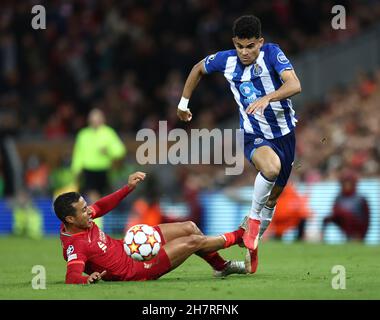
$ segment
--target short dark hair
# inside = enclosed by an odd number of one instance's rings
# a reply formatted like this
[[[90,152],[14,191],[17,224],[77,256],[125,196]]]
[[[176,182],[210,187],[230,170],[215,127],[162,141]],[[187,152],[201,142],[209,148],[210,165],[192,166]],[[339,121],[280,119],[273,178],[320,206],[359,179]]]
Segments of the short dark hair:
[[[65,218],[68,216],[76,216],[75,209],[72,204],[78,202],[81,196],[78,192],[68,192],[60,195],[56,198],[53,204],[55,214],[63,223],[67,223],[66,222]]]
[[[261,30],[261,24],[260,19],[253,15],[244,15],[235,20],[233,24],[233,37],[236,37],[240,39],[249,39],[254,37],[258,39],[262,37]]]

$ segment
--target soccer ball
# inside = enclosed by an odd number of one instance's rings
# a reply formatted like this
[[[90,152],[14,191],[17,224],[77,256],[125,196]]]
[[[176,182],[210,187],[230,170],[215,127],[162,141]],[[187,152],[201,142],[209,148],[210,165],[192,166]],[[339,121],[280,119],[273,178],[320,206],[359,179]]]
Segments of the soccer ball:
[[[161,247],[161,238],[158,232],[153,228],[145,224],[139,224],[130,228],[126,233],[124,239],[124,249],[128,256],[135,260],[140,261],[146,261],[150,260],[157,255]]]

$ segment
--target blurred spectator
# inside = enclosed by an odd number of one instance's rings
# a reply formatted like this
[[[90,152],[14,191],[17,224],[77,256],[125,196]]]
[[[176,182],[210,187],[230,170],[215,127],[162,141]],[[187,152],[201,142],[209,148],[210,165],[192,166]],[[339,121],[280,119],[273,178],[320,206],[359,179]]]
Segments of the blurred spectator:
[[[334,204],[332,215],[324,218],[322,228],[322,236],[324,235],[326,227],[330,223],[334,223],[342,230],[349,240],[357,240],[362,241],[364,240],[368,229],[370,212],[367,200],[363,197],[357,194],[356,189],[358,178],[354,172],[350,171],[344,171],[341,176],[340,180],[341,186],[341,192],[337,197]]]
[[[116,161],[114,165],[109,173],[109,180],[113,190],[122,188],[125,184],[131,174],[135,172],[140,171],[146,172],[148,168],[138,165],[136,162],[135,154],[131,152],[128,152],[122,161]],[[134,193],[129,195],[130,199],[137,192],[132,192]]]
[[[89,126],[80,130],[76,138],[73,154],[72,163],[72,170],[78,178],[80,174],[80,192],[84,194],[90,191],[95,191],[101,195],[108,192],[109,186],[108,174],[112,167],[114,161],[119,160],[125,155],[126,149],[123,143],[115,131],[110,127],[105,124],[105,117],[103,112],[98,109],[94,109],[89,113],[88,120]]]
[[[50,176],[50,188],[54,197],[59,194],[71,191],[75,191],[79,189],[78,185],[76,182],[75,176],[71,168],[71,155],[65,154],[61,157],[59,165],[53,169]]]
[[[159,187],[157,179],[154,175],[147,175],[147,176],[144,182],[144,190],[142,191],[143,195],[134,201],[130,212],[127,219],[125,230],[127,230],[131,227],[137,224],[145,224],[153,226],[162,223],[163,219],[163,213],[159,203],[160,198]]]
[[[186,170],[182,170],[182,177],[181,175],[182,186],[183,200],[187,206],[189,211],[189,215],[182,220],[184,221],[189,220],[194,222],[202,230],[203,228],[203,219],[202,221],[203,209],[199,197],[199,195],[202,189],[202,177],[195,174],[190,173],[186,173]],[[169,220],[167,216],[167,222],[172,222]],[[176,221],[180,221],[177,218]]]
[[[13,216],[13,233],[18,236],[25,236],[34,239],[38,239],[43,236],[42,215],[41,211],[34,205],[31,198],[27,192],[21,189],[17,194],[11,205]]]
[[[35,154],[31,154],[27,159],[25,175],[25,182],[28,190],[34,195],[42,196],[40,195],[46,195],[48,191],[49,181],[49,176],[50,170],[48,165],[42,156]]]
[[[331,27],[331,8],[336,2],[329,0],[323,2],[294,0],[290,1],[280,0],[251,2],[247,1],[220,2],[216,6],[214,1],[187,1],[174,4],[169,0],[163,0],[156,3],[131,1],[89,1],[57,0],[46,6],[48,26],[44,32],[33,32],[30,27],[30,9],[36,1],[26,0],[21,3],[16,1],[6,1],[0,14],[0,110],[5,105],[10,113],[16,113],[14,123],[19,124],[15,131],[35,132],[36,127],[49,138],[54,138],[73,135],[83,117],[96,101],[104,105],[111,125],[119,132],[134,132],[130,129],[138,129],[147,115],[159,115],[179,99],[178,91],[189,67],[218,48],[232,46],[230,35],[231,20],[244,13],[254,13],[261,17],[268,42],[279,43],[282,48],[291,55],[351,38],[378,22],[380,14],[380,3],[376,1],[342,1],[348,13],[347,28],[336,33]],[[216,76],[208,88],[203,88],[193,104],[194,112],[198,112],[211,101],[218,100],[215,117],[225,119],[230,101]],[[74,115],[67,120],[59,109],[67,103]],[[9,104],[10,95],[17,105],[17,110]],[[365,85],[364,91],[372,91],[371,86]],[[36,114],[35,120],[28,119]],[[6,121],[7,126],[14,125]]]
[[[1,199],[4,195],[4,191],[5,183],[3,173],[3,164],[2,155],[0,152],[0,197]]]
[[[331,6],[336,3],[331,0],[323,2],[298,0],[250,1],[219,2],[211,1],[188,1],[175,3],[165,0],[149,5],[132,1],[90,1],[56,0],[47,5],[48,27],[44,32],[33,32],[30,27],[30,9],[34,2],[27,0],[22,2],[9,1],[4,4],[0,17],[0,136],[8,134],[37,141],[73,137],[75,133],[86,125],[86,116],[91,108],[99,105],[107,116],[108,123],[116,132],[128,135],[135,143],[135,132],[142,127],[156,129],[161,118],[169,119],[168,130],[179,126],[175,111],[183,81],[189,67],[218,48],[232,46],[230,35],[230,22],[243,12],[252,12],[261,17],[267,41],[277,43],[292,56],[365,33],[367,28],[380,21],[380,1],[343,1],[348,13],[347,29],[336,31],[331,28]],[[296,106],[299,122],[297,126],[297,161],[291,177],[297,181],[313,182],[338,179],[337,172],[350,165],[364,178],[380,176],[380,114],[377,109],[380,98],[380,69],[371,74],[361,73],[346,87],[340,87],[326,93],[325,100],[313,101],[308,105]],[[217,76],[204,80],[208,82],[193,100],[192,110],[197,115],[189,126],[213,129],[220,126],[220,122],[230,120],[235,114],[230,96],[222,78]],[[48,169],[43,160],[34,170],[32,160],[25,162],[27,182],[37,194],[45,193]],[[198,174],[205,188],[220,187],[220,175],[216,175],[214,166],[210,165]],[[179,194],[176,176],[169,166],[156,169],[165,178],[160,180],[160,185]],[[92,150],[101,142],[96,137],[83,146],[81,154],[88,160],[112,162],[106,155],[92,156]],[[61,163],[56,171],[52,168],[54,189],[64,185],[71,178],[66,166]],[[184,196],[191,201],[194,212],[198,212],[195,195],[198,191],[190,186],[201,184],[194,175],[181,181],[191,188],[189,193],[185,186]],[[8,159],[3,157],[4,194],[13,194]],[[112,183],[122,184],[131,169],[124,164],[112,171]],[[82,163],[75,171],[84,175]],[[97,188],[105,189],[106,185],[98,182]],[[241,179],[250,177],[242,174]]]
[[[345,88],[338,88],[326,94],[326,101],[307,105],[298,114],[300,120],[297,130],[297,156],[299,160],[292,174],[294,179],[309,182],[339,179],[338,174],[342,169],[347,167],[354,168],[362,178],[380,176],[380,150],[378,142],[380,138],[380,115],[377,111],[380,94],[380,69],[372,75],[360,73],[357,79],[357,83]]]
[[[127,220],[126,229],[127,231],[131,227],[137,224],[145,224],[153,226],[162,223],[162,213],[158,198],[154,198],[149,197],[149,199],[140,198],[135,201],[132,206],[131,212],[130,212]]]
[[[294,228],[297,230],[296,240],[304,240],[304,233],[306,221],[312,214],[312,212],[308,205],[308,202],[306,196],[301,195],[292,183],[288,183],[280,197],[277,203],[273,219],[268,229],[264,235],[266,237],[273,235],[275,239],[281,239],[285,232]]]

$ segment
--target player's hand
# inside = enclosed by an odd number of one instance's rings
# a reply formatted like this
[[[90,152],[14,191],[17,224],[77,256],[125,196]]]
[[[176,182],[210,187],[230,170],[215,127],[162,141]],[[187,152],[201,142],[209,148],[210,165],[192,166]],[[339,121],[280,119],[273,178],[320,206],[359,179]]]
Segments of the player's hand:
[[[179,109],[177,109],[177,115],[180,120],[187,122],[191,121],[192,117],[192,114],[189,109],[187,111],[183,111]]]
[[[128,183],[129,188],[135,188],[137,184],[145,179],[146,173],[142,172],[135,172],[129,176]]]
[[[106,270],[102,271],[104,272],[98,273],[100,272],[95,272],[90,275],[87,280],[88,285],[89,284],[93,284],[97,282],[102,279],[102,277],[106,274]]]
[[[249,105],[245,112],[248,114],[253,114],[257,112],[259,112],[259,114],[263,115],[264,113],[265,108],[269,105],[270,101],[270,99],[266,96],[265,96],[258,99]]]

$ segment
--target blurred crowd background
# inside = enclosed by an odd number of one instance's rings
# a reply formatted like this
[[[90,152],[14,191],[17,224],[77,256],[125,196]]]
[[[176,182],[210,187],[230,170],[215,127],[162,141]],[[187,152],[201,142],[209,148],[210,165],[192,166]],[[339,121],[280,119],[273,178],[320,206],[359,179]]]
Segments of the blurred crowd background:
[[[186,77],[193,65],[211,53],[232,48],[231,25],[239,15],[252,13],[261,18],[265,41],[279,44],[290,59],[311,51],[346,42],[366,34],[367,30],[377,24],[380,18],[380,2],[375,0],[359,1],[339,1],[347,10],[347,28],[338,32],[331,28],[331,9],[336,1],[277,0],[235,1],[196,0],[178,1],[170,0],[140,1],[83,0],[18,1],[4,0],[0,14],[0,132],[3,149],[7,149],[7,139],[11,137],[17,151],[23,188],[29,195],[50,197],[61,190],[75,186],[77,178],[71,169],[75,139],[80,129],[87,126],[87,119],[91,110],[98,109],[104,113],[107,123],[120,137],[126,147],[125,156],[114,163],[108,173],[110,180],[109,190],[113,190],[126,182],[129,174],[135,170],[152,171],[152,181],[149,185],[149,201],[154,202],[168,198],[179,198],[186,201],[194,217],[200,221],[201,204],[195,196],[203,190],[252,184],[254,173],[248,164],[242,176],[230,178],[224,177],[222,166],[159,166],[143,168],[135,162],[136,132],[144,127],[158,130],[158,120],[168,120],[168,129],[179,127],[188,130],[195,128],[236,127],[238,120],[236,106],[227,84],[222,76],[207,77],[197,89],[190,104],[195,119],[187,125],[177,120],[176,111]],[[298,119],[297,136],[297,159],[292,176],[292,182],[313,183],[339,179],[342,170],[350,168],[361,178],[380,177],[380,117],[377,111],[380,99],[380,69],[370,72],[360,72],[345,85],[332,88],[319,99],[309,100],[305,96],[302,105],[295,105]],[[4,151],[0,159],[0,197],[15,197],[19,190],[10,187],[7,178],[9,174]],[[32,30],[30,23],[32,17],[31,8],[34,4],[44,4],[47,14],[47,30]]]

